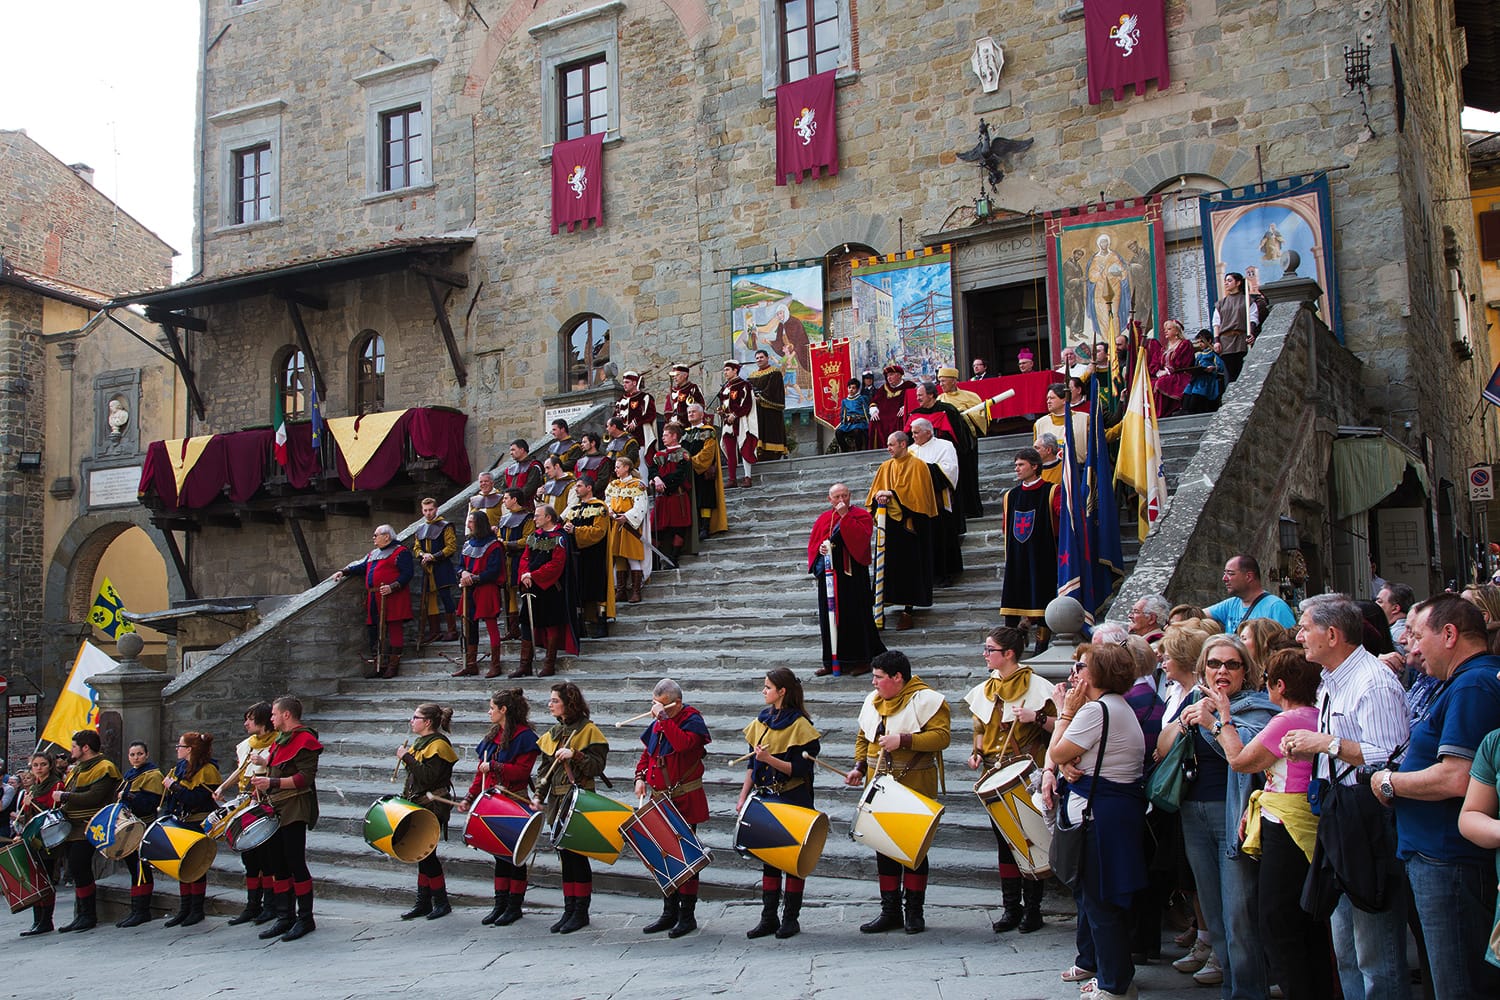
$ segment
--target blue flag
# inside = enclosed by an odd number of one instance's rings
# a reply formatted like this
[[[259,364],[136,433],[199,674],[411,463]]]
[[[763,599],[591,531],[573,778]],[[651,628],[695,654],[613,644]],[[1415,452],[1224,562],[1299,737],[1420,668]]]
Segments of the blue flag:
[[[1086,520],[1095,573],[1095,612],[1115,594],[1125,576],[1118,508],[1114,492],[1114,472],[1103,418],[1099,408],[1096,379],[1090,381],[1090,396],[1095,412],[1095,418],[1091,420],[1086,464],[1089,495]]]
[[[1057,594],[1073,596],[1083,607],[1088,621],[1091,625],[1096,607],[1093,592],[1093,574],[1088,570],[1089,557],[1085,516],[1086,500],[1077,448],[1087,443],[1073,441],[1072,403],[1065,403],[1065,419],[1062,427],[1061,456],[1062,475],[1058,544]]]
[[[324,426],[317,386],[317,382],[314,377],[311,381],[310,407],[311,423],[311,446],[315,455],[319,453]]]

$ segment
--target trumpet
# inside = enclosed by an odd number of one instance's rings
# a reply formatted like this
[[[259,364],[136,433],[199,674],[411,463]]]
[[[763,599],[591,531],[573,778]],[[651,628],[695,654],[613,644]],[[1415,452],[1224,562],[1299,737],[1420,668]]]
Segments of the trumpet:
[[[998,403],[1015,396],[1015,389],[1007,389],[1002,392],[971,407],[961,412],[962,417],[972,421],[986,415],[991,404]]]

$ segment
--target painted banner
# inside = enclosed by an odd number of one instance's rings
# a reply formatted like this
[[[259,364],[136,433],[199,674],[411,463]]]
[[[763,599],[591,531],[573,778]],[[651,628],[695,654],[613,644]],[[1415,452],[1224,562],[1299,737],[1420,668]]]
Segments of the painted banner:
[[[1312,176],[1291,176],[1241,188],[1232,188],[1199,198],[1202,235],[1208,279],[1209,310],[1211,314],[1221,293],[1224,275],[1233,271],[1244,275],[1252,290],[1266,283],[1297,276],[1312,277],[1323,290],[1318,312],[1341,343],[1343,336],[1336,273],[1333,266],[1330,197],[1327,175],[1322,173]]]
[[[852,261],[851,276],[853,315],[850,325],[852,365],[858,370],[879,372],[890,362],[901,364],[907,375],[915,380],[936,378],[937,369],[954,365],[952,287],[950,246],[944,243],[941,247]]]
[[[1166,257],[1160,197],[1152,196],[1045,213],[1049,304],[1048,319],[1053,354],[1050,367],[1059,364],[1063,348],[1071,347],[1083,357],[1091,357],[1092,343],[1113,344],[1116,337],[1138,320],[1146,337],[1153,337],[1161,319],[1167,315]]]
[[[841,421],[841,407],[843,398],[847,395],[847,382],[854,377],[851,359],[850,340],[844,339],[823,344],[813,345],[811,351],[813,378],[813,397],[814,415],[819,421],[830,428],[837,428]]]
[[[83,730],[98,730],[98,714],[97,693],[86,682],[95,675],[112,669],[118,664],[94,644],[85,641],[81,645],[65,685],[59,694],[57,702],[40,737],[63,748],[69,747],[73,733]]]
[[[1133,85],[1138,96],[1144,94],[1147,81],[1156,79],[1158,91],[1166,90],[1170,83],[1167,37],[1164,13],[1164,0],[1087,0],[1084,4],[1088,98],[1090,104],[1099,104],[1107,91],[1116,102],[1125,99],[1125,87]]]
[[[785,187],[789,174],[800,184],[806,176],[817,177],[821,171],[830,176],[838,174],[838,149],[836,124],[835,69],[776,87],[776,185]]]
[[[753,364],[755,350],[767,350],[772,363],[782,372],[787,410],[805,410],[813,405],[813,377],[811,346],[824,341],[824,272],[821,260],[814,262],[802,261],[774,268],[740,269],[731,272],[730,317],[733,359]]]
[[[555,235],[561,226],[566,226],[570,233],[577,227],[602,226],[602,157],[603,133],[595,133],[556,143],[552,148],[551,172],[552,208],[551,231]]]

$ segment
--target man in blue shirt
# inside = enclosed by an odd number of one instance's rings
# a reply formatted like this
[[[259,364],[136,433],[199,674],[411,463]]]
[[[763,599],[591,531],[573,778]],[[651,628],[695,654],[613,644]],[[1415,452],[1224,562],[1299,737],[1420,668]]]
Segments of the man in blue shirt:
[[[1436,997],[1500,996],[1500,972],[1484,959],[1496,901],[1496,885],[1491,866],[1493,853],[1469,842],[1458,832],[1458,819],[1467,788],[1469,768],[1485,735],[1500,726],[1500,658],[1488,653],[1485,621],[1476,607],[1456,595],[1442,594],[1416,605],[1407,616],[1407,644],[1420,650],[1428,673],[1441,683],[1427,715],[1411,727],[1409,747],[1398,771],[1382,770],[1371,775],[1371,787],[1382,802],[1395,808],[1399,856],[1405,864],[1422,930]]]
[[[1240,554],[1230,558],[1226,564],[1222,579],[1230,597],[1206,609],[1208,614],[1222,625],[1226,633],[1234,635],[1245,620],[1256,618],[1269,618],[1289,629],[1296,627],[1297,620],[1287,603],[1263,589],[1258,561],[1252,555]]]

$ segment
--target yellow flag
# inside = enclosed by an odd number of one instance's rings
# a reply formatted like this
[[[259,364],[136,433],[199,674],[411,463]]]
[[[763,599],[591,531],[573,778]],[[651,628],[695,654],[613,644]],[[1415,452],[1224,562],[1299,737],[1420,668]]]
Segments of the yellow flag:
[[[116,661],[86,640],[81,646],[64,687],[41,735],[41,739],[65,747],[69,747],[74,733],[87,729],[97,730],[98,724],[97,694],[86,682],[90,677],[117,666]]]
[[[1166,482],[1161,467],[1161,448],[1157,415],[1147,370],[1146,351],[1142,348],[1138,357],[1135,374],[1122,423],[1119,455],[1116,467],[1116,481],[1132,486],[1140,499],[1139,507],[1138,538],[1143,540],[1164,511],[1167,498]]]
[[[111,581],[105,577],[89,613],[89,622],[112,639],[126,633],[136,631],[135,626],[119,616],[124,611],[123,602]]]

